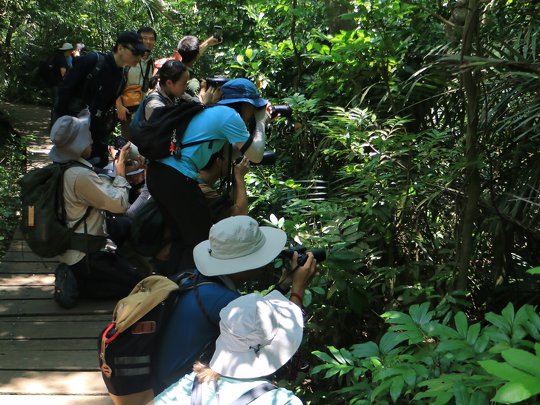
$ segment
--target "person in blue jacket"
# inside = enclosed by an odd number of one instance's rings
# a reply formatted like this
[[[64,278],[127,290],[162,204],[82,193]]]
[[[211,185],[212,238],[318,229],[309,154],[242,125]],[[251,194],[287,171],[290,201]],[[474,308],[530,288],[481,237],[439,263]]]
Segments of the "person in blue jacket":
[[[290,301],[277,291],[273,291],[267,295],[249,294],[235,299],[220,311],[220,334],[216,342],[216,349],[208,365],[198,362],[194,366],[194,372],[184,377],[169,387],[154,400],[154,405],[180,404],[205,405],[213,405],[238,403],[256,405],[301,405],[302,401],[292,392],[271,383],[268,378],[289,361],[298,349],[302,341],[304,322],[301,306]]]
[[[234,216],[222,220],[212,226],[208,239],[198,244],[193,251],[196,267],[206,281],[181,295],[159,341],[157,359],[157,373],[153,391],[157,394],[172,383],[191,371],[194,361],[200,359],[206,362],[214,351],[214,343],[219,334],[220,311],[232,301],[241,296],[237,289],[245,282],[260,279],[273,271],[272,261],[280,254],[286,242],[286,234],[282,230],[258,225],[256,221],[248,216]],[[303,266],[297,266],[297,253],[293,257],[291,263],[292,269],[296,269],[289,278],[283,276],[278,285],[280,291],[291,289],[291,300],[301,306],[305,290],[316,271],[316,261],[311,253],[308,253],[308,259]]]

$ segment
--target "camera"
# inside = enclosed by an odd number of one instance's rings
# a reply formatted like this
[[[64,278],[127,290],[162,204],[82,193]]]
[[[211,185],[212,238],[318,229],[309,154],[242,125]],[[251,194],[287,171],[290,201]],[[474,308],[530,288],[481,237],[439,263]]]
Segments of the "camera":
[[[290,118],[292,115],[292,110],[291,106],[287,104],[282,104],[284,105],[273,105],[271,111],[271,117],[273,118],[277,116],[279,114],[283,117]]]
[[[206,87],[207,89],[211,87],[216,87],[216,88],[220,87],[231,79],[224,77],[213,77],[211,78],[207,78],[206,81]]]
[[[274,165],[276,161],[276,155],[274,151],[265,151],[263,155],[263,156],[262,160],[258,163],[251,162],[252,165]],[[243,157],[244,156],[241,156],[236,159],[234,163],[238,164],[242,161]]]
[[[221,41],[223,38],[223,31],[221,26],[217,25],[215,25],[214,28],[213,37],[218,40]]]
[[[117,160],[118,157],[122,148],[127,144],[128,140],[121,136],[118,136],[114,138],[113,145],[116,150],[116,153],[114,157],[114,160]]]
[[[294,252],[298,252],[298,265],[303,266],[306,262],[308,258],[307,250],[303,245],[298,245],[282,251],[280,254],[281,257],[286,258],[292,259]],[[315,248],[310,250],[313,254],[314,258],[319,262],[325,261],[326,257],[326,250],[319,248]]]

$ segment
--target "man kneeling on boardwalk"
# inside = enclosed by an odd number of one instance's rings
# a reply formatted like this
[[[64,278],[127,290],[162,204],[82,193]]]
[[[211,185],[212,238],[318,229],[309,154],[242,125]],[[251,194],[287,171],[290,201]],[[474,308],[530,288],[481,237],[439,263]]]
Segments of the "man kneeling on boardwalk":
[[[66,224],[69,228],[76,226],[75,233],[85,234],[89,243],[79,249],[70,249],[56,258],[62,263],[56,268],[54,298],[61,307],[70,308],[76,305],[79,296],[94,298],[118,298],[126,296],[142,278],[126,259],[115,253],[115,244],[106,238],[105,211],[113,213],[124,213],[129,207],[128,199],[130,186],[126,178],[125,162],[129,153],[130,143],[123,147],[114,163],[116,176],[112,184],[92,171],[92,166],[87,160],[92,154],[92,137],[90,131],[90,112],[86,108],[76,117],[66,115],[59,118],[52,127],[50,136],[54,145],[49,154],[50,159],[55,163],[66,164],[63,181],[63,193]]]

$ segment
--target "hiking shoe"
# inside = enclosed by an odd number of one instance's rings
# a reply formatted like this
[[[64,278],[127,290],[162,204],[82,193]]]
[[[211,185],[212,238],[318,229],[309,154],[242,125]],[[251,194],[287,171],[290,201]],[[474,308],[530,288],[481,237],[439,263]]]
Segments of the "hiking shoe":
[[[69,266],[61,262],[56,269],[55,274],[55,282],[54,299],[62,308],[71,308],[75,306],[78,300],[79,295],[79,291],[76,279]]]

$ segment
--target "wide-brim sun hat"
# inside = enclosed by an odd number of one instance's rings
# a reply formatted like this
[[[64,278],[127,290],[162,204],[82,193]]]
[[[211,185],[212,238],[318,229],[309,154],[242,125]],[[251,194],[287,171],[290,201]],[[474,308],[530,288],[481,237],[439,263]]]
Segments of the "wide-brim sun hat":
[[[63,44],[61,48],[59,48],[59,50],[64,51],[69,50],[73,50],[74,48],[72,44],[67,42]]]
[[[244,295],[232,301],[220,311],[220,334],[215,343],[215,351],[209,365],[212,370],[226,377],[243,379],[248,378],[254,378],[271,375],[289,361],[299,348],[302,340],[304,323],[301,309],[285,297],[279,292],[275,290],[265,296],[254,294]]]
[[[66,115],[58,118],[52,127],[50,132],[50,136],[53,146],[49,153],[50,159],[55,162],[64,163],[73,160],[77,160],[81,157],[82,153],[88,146],[92,144],[92,137],[90,131],[90,113],[88,109],[83,109],[77,117]]]
[[[222,99],[217,103],[225,105],[229,104],[242,102],[251,104],[257,108],[261,108],[267,105],[268,100],[261,98],[259,93],[255,85],[250,80],[242,78],[230,80],[221,86],[220,88],[222,92]]]
[[[194,248],[193,255],[196,267],[200,273],[206,276],[216,276],[232,274],[261,267],[271,262],[282,250],[286,242],[286,235],[284,231],[276,228],[261,226],[251,217],[242,215],[225,218],[212,226],[209,233],[209,239],[200,243]]]

